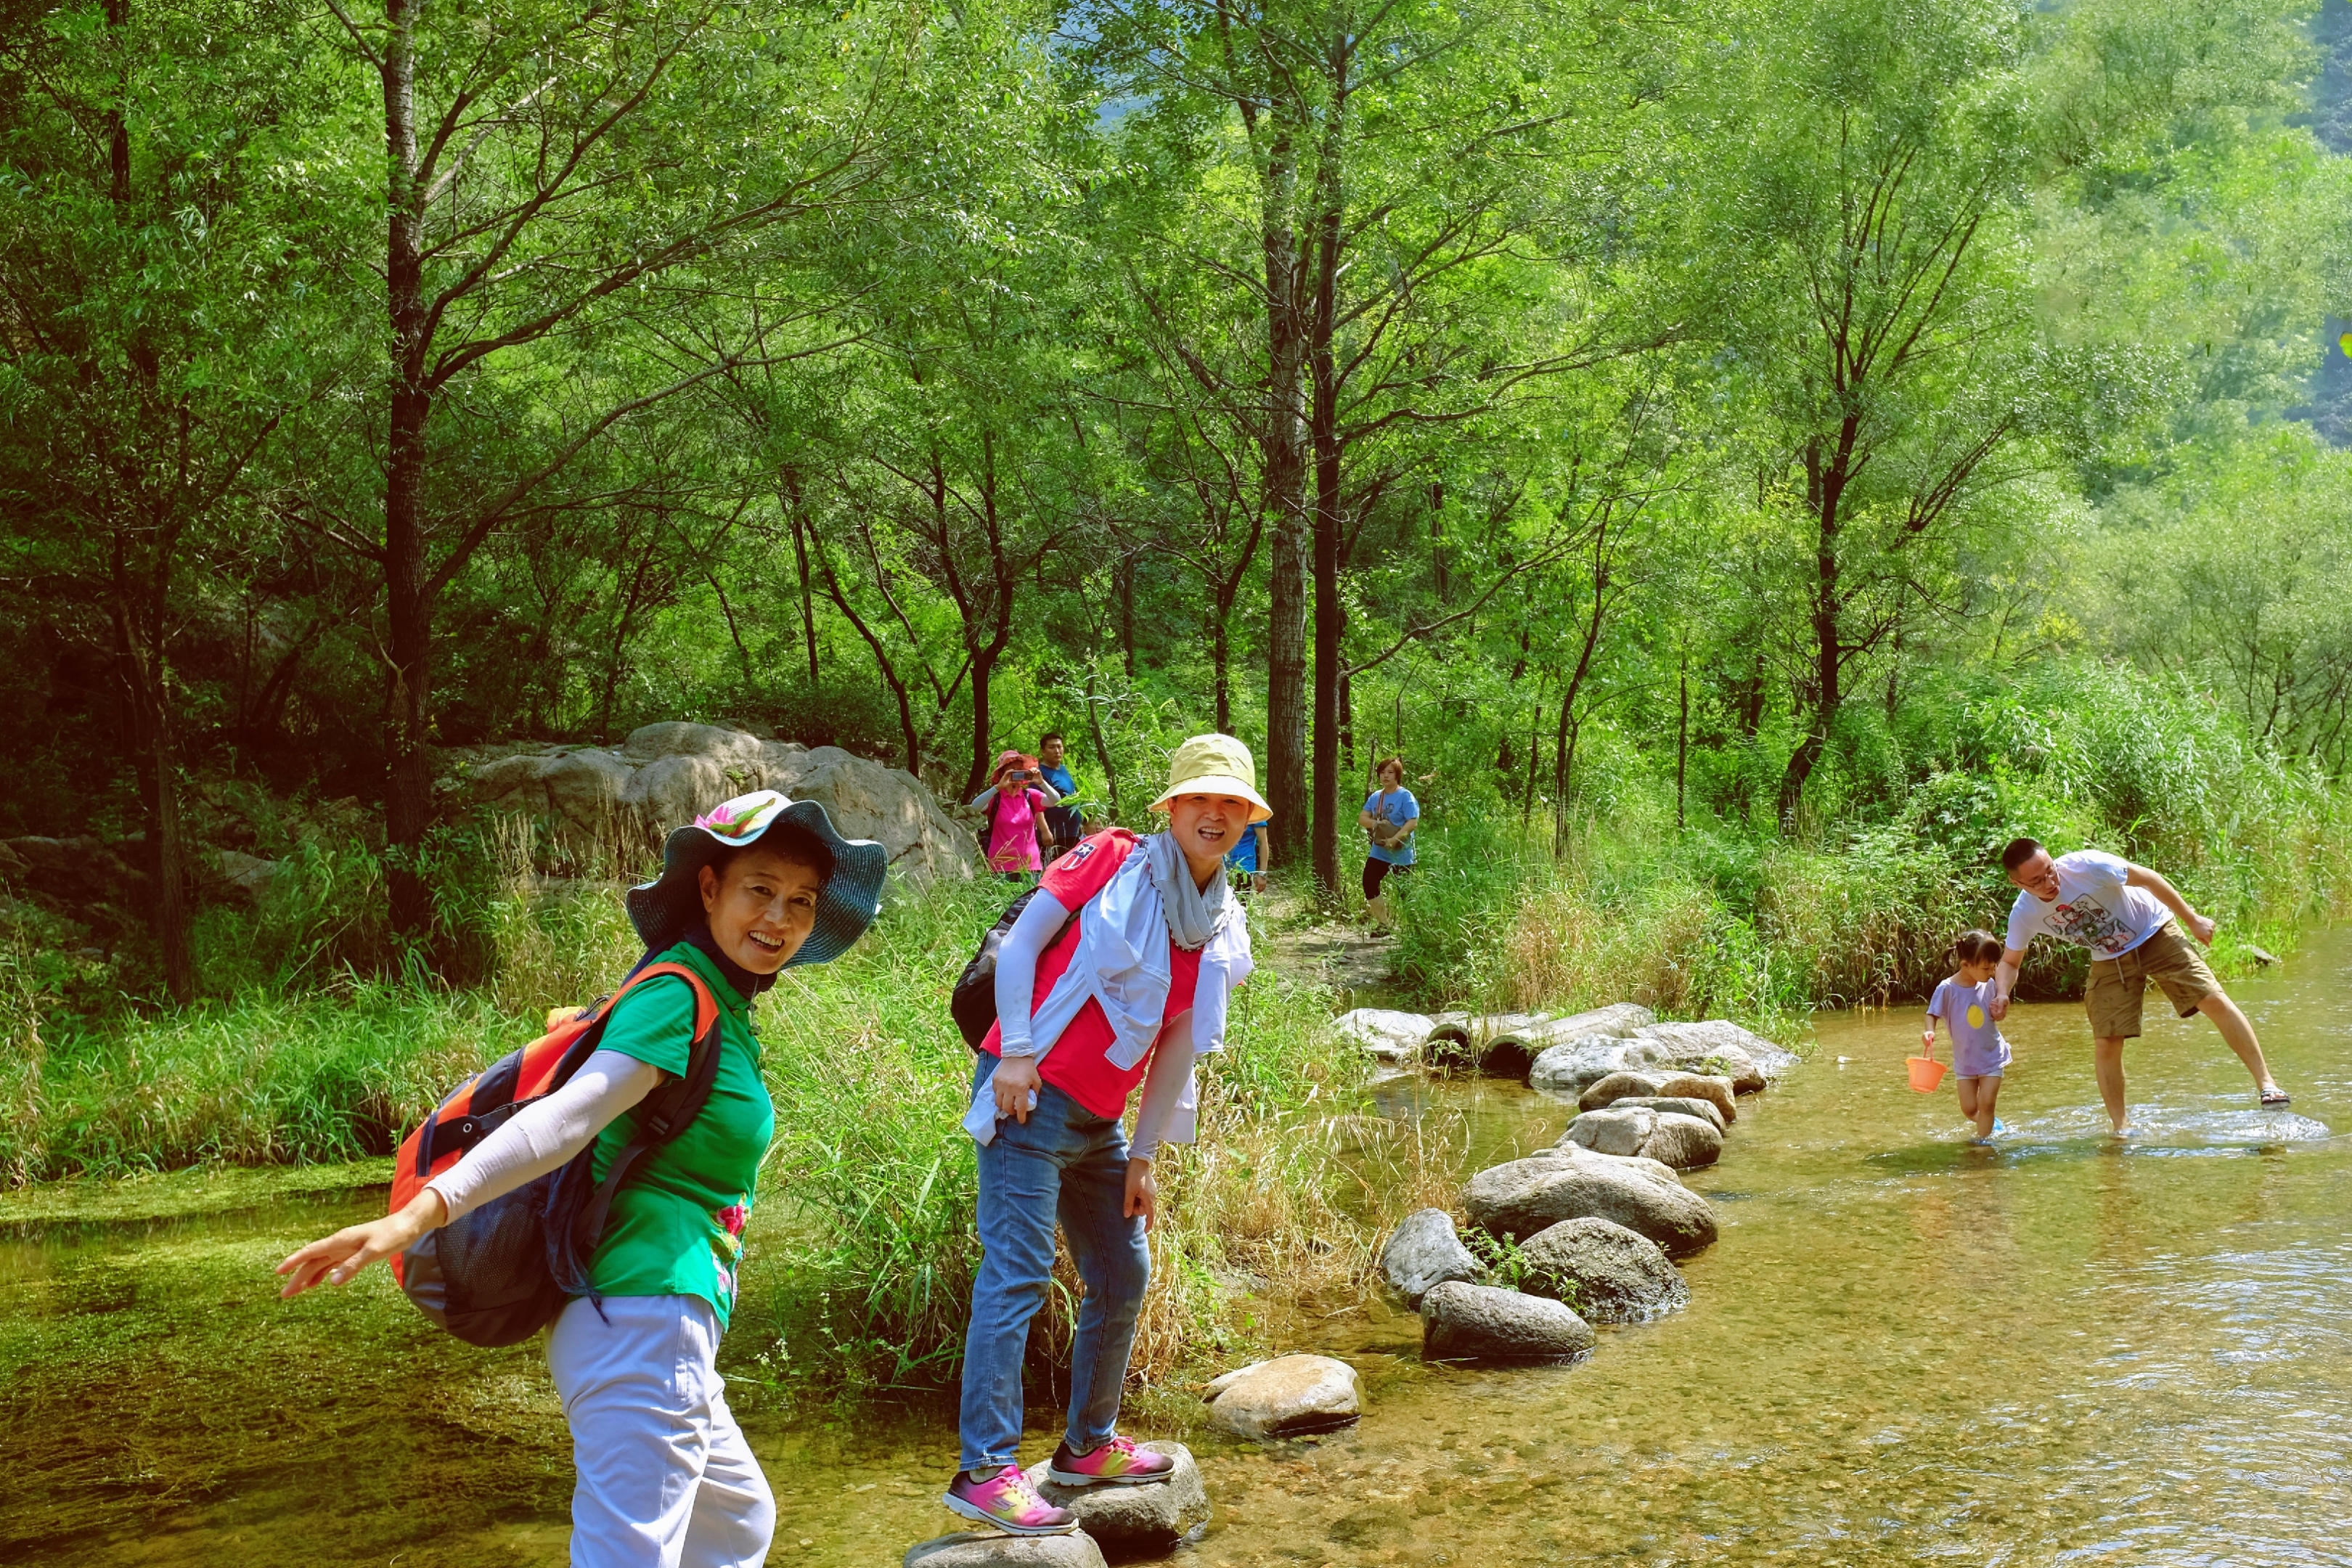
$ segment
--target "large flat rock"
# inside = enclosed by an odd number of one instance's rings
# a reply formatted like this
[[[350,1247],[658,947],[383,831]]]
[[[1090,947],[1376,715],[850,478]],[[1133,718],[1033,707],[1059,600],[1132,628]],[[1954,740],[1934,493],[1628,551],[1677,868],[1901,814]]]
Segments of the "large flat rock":
[[[1430,1016],[1389,1009],[1360,1008],[1346,1013],[1334,1021],[1333,1029],[1339,1037],[1358,1045],[1377,1060],[1391,1063],[1403,1063],[1418,1057],[1433,1026]]]

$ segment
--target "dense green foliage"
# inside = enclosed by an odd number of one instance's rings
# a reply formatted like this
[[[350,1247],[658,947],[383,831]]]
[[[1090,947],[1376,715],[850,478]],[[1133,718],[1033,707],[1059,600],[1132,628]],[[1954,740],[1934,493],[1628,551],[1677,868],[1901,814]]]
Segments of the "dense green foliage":
[[[1356,801],[1376,754],[1401,750],[1432,814],[1412,977],[1446,994],[1578,990],[1552,945],[1480,926],[1528,887],[1608,915],[1612,959],[1670,964],[1674,1003],[1764,1015],[1914,987],[1953,920],[1988,918],[1983,849],[2015,828],[2145,847],[2265,932],[2327,903],[2352,694],[2352,472],[2336,447],[2342,354],[2316,340],[2344,261],[2343,0],[2315,19],[2293,0],[1924,0],[1580,9],[1546,0],[1294,0],[697,9],[444,0],[358,11],[291,0],[15,1],[0,9],[0,733],[13,761],[0,836],[93,834],[124,846],[144,881],[19,903],[0,1017],[36,1035],[42,994],[83,1010],[326,983],[489,980],[495,910],[436,809],[436,748],[510,738],[613,740],[646,720],[701,717],[866,751],[961,795],[998,747],[1066,730],[1088,795],[1134,822],[1172,740],[1218,723],[1259,748],[1282,866],[1347,897]],[[297,862],[310,913],[213,908],[208,871],[225,849]]]

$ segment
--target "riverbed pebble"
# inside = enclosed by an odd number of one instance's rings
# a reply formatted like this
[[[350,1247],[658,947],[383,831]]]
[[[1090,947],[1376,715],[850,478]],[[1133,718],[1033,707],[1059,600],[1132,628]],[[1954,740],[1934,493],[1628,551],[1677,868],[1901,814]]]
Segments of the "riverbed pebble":
[[[1402,1222],[1382,1250],[1380,1266],[1386,1279],[1404,1299],[1408,1306],[1417,1309],[1426,1290],[1446,1280],[1477,1280],[1485,1270],[1462,1243],[1453,1217],[1444,1210],[1432,1207],[1414,1212]]]
[[[1556,1300],[1498,1288],[1450,1280],[1433,1289],[1423,1299],[1424,1356],[1431,1360],[1570,1361],[1590,1353],[1594,1342],[1593,1330],[1572,1309]]]
[[[1618,1160],[1588,1152],[1570,1142],[1544,1155],[1507,1163],[1477,1173],[1464,1191],[1464,1205],[1473,1223],[1498,1237],[1517,1241],[1563,1220],[1591,1216],[1608,1219],[1651,1238],[1673,1257],[1685,1257],[1712,1244],[1717,1235],[1716,1220],[1707,1202],[1681,1185],[1671,1171],[1648,1160]]]
[[[1327,1431],[1353,1424],[1360,1414],[1360,1395],[1356,1371],[1347,1363],[1325,1356],[1294,1353],[1251,1365],[1213,1382],[1209,1389],[1212,1423],[1246,1437],[1269,1437]]]
[[[1050,1459],[1038,1462],[1027,1474],[1045,1500],[1078,1514],[1082,1532],[1114,1555],[1170,1552],[1207,1523],[1213,1512],[1200,1471],[1189,1448],[1181,1443],[1152,1441],[1138,1445],[1143,1450],[1175,1457],[1178,1467],[1166,1481],[1128,1486],[1067,1487],[1049,1479]]]
[[[1658,1244],[1620,1225],[1596,1216],[1565,1221],[1539,1231],[1521,1244],[1526,1268],[1521,1282],[1527,1292],[1570,1300],[1581,1317],[1593,1323],[1642,1322],[1680,1308],[1689,1301],[1689,1286]]]
[[[902,1560],[902,1568],[1106,1568],[1106,1562],[1098,1544],[1083,1530],[1058,1535],[1024,1537],[989,1531],[961,1531],[922,1542],[908,1549]]]

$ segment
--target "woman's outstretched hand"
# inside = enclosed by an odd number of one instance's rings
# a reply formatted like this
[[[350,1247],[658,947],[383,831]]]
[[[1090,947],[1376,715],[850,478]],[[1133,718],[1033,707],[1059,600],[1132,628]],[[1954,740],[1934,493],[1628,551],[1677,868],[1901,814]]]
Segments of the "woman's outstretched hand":
[[[1130,1159],[1126,1172],[1123,1214],[1126,1217],[1142,1216],[1147,1232],[1156,1224],[1157,1190],[1152,1161]]]
[[[397,1213],[362,1225],[349,1226],[296,1251],[277,1267],[276,1273],[289,1277],[280,1299],[289,1299],[320,1283],[345,1284],[373,1263],[399,1255],[425,1235],[446,1222],[446,1211],[440,1194],[428,1187]]]

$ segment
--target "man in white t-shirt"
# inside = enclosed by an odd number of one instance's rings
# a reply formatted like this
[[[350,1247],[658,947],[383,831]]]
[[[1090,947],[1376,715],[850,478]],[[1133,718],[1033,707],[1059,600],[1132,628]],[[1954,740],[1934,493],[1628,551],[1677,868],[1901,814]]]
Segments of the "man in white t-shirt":
[[[2053,858],[2036,840],[2020,837],[2005,848],[2002,865],[2020,892],[2010,915],[2003,959],[1996,972],[1993,1017],[2004,1017],[2028,944],[2039,934],[2090,949],[2093,958],[2085,1001],[2094,1035],[2095,1074],[2105,1105],[2118,1136],[2127,1131],[2122,1052],[2126,1040],[2140,1036],[2145,986],[2154,979],[2182,1017],[2204,1013],[2252,1073],[2263,1108],[2284,1107],[2290,1100],[2270,1075],[2252,1024],[2223,991],[2200,953],[2179,933],[2175,921],[2209,945],[2215,928],[2160,874],[2103,852],[2084,849]]]

